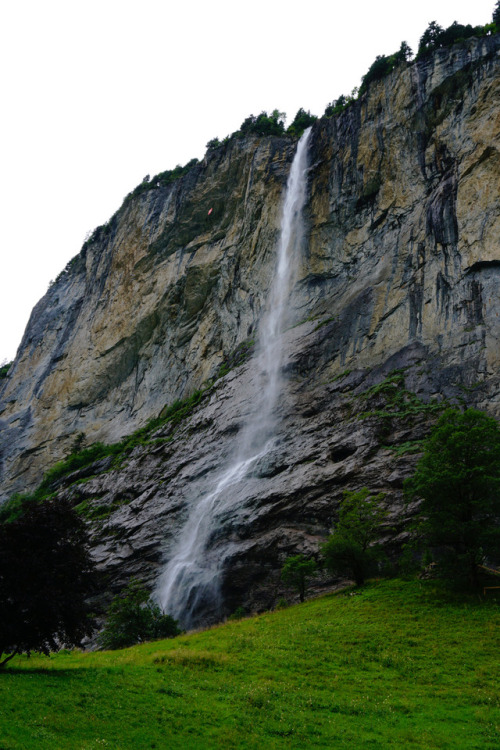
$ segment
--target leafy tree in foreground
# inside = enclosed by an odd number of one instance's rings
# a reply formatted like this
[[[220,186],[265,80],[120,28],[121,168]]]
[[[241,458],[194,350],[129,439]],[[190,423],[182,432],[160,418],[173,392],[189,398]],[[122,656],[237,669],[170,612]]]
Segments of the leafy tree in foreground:
[[[332,534],[322,547],[322,551],[326,566],[332,573],[352,575],[357,585],[362,585],[369,574],[376,569],[376,565],[382,555],[382,545],[375,542],[383,532],[382,526],[387,518],[387,512],[380,504],[384,497],[384,493],[380,493],[373,497],[366,487],[356,492],[346,492],[340,507],[338,522]]]
[[[317,564],[315,560],[306,558],[304,555],[300,554],[299,555],[288,557],[283,566],[281,572],[281,576],[284,582],[292,586],[298,590],[300,601],[303,602],[305,598],[305,594],[307,583],[307,579],[315,575],[317,568]]]
[[[418,464],[414,477],[406,483],[405,488],[408,498],[422,498],[418,514],[417,529],[420,539],[430,548],[447,576],[460,580],[466,579],[474,587],[479,586],[478,567],[486,555],[498,556],[500,549],[500,429],[496,420],[475,409],[468,409],[464,412],[449,408],[441,417],[425,444],[424,454]]]
[[[174,637],[181,633],[175,620],[170,616],[164,613],[156,603],[151,599],[148,591],[139,580],[133,579],[122,593],[113,599],[109,609],[106,624],[99,638],[101,647],[105,649],[119,649],[150,640]]]
[[[0,667],[17,654],[25,653],[29,656],[32,651],[47,654],[63,646],[78,646],[84,636],[90,635],[93,628],[87,598],[96,587],[96,575],[88,549],[88,535],[83,521],[65,500],[49,500],[39,504],[25,500],[20,507],[20,515],[11,522],[0,523]]]
[[[500,0],[497,0],[493,13],[492,17],[492,21],[496,24],[499,29],[500,27]]]

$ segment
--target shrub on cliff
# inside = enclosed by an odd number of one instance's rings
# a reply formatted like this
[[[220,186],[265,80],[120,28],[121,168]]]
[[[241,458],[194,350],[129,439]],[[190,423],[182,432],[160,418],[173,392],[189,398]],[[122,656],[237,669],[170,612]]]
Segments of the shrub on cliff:
[[[498,558],[500,547],[500,429],[496,420],[473,408],[462,412],[456,409],[448,409],[441,417],[424,445],[424,453],[417,465],[415,475],[404,484],[408,499],[421,499],[416,524],[417,541],[429,550],[445,576],[461,583],[467,583],[476,589],[480,583],[478,567],[488,555]]]
[[[11,367],[13,363],[14,362],[8,362],[10,363],[5,363],[0,366],[0,379],[6,378]]]
[[[48,500],[40,504],[25,500],[19,517],[8,523],[0,523],[0,667],[17,654],[36,652],[47,654],[64,646],[80,645],[81,639],[92,632],[92,623],[87,598],[96,587],[97,578],[89,552],[89,540],[85,525],[67,502],[60,500]]]
[[[139,580],[133,579],[122,593],[113,599],[109,609],[106,624],[98,639],[103,649],[117,649],[127,647],[142,642],[163,638],[170,638],[179,635],[180,631],[175,620],[163,612],[157,604],[151,599],[148,591]]]
[[[321,548],[326,568],[335,574],[348,575],[353,577],[357,585],[362,585],[367,577],[376,570],[377,564],[383,555],[382,545],[377,542],[383,532],[383,526],[387,518],[387,511],[380,505],[385,493],[379,493],[373,497],[366,487],[356,492],[346,492],[340,506],[338,520],[332,534]]]
[[[329,118],[341,113],[357,100],[359,92],[359,88],[355,87],[349,96],[341,95],[326,106],[325,111],[323,116]]]

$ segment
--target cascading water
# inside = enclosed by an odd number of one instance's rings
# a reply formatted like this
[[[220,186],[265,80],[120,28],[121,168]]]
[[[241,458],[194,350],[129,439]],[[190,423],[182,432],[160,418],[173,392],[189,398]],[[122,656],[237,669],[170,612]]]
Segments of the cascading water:
[[[249,476],[250,469],[273,448],[277,435],[276,408],[282,387],[281,377],[283,357],[282,333],[285,321],[288,301],[293,284],[297,263],[294,263],[302,236],[302,210],[306,194],[307,148],[311,128],[305,131],[298,144],[288,180],[283,208],[276,271],[269,295],[267,309],[259,333],[259,354],[257,360],[258,375],[264,383],[254,404],[253,412],[240,436],[235,454],[228,468],[216,481],[214,489],[193,503],[173,554],[159,581],[156,597],[165,611],[180,621],[183,627],[191,627],[195,621],[197,613],[216,610],[220,599],[220,580],[225,558],[221,555],[212,563],[208,562],[207,543],[216,531],[223,518],[233,511],[238,501],[237,485]]]

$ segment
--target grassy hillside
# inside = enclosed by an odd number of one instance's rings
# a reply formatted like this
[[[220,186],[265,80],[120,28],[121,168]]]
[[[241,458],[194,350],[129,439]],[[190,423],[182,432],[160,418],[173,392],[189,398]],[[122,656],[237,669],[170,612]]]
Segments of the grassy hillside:
[[[156,642],[117,652],[85,653],[61,653],[56,656],[13,660],[0,676],[0,749],[5,750],[110,748],[117,750],[156,748],[362,748],[496,748],[500,746],[499,652],[500,638],[500,608],[494,601],[458,600],[436,592],[435,584],[392,580],[312,600],[300,605],[169,641]]]

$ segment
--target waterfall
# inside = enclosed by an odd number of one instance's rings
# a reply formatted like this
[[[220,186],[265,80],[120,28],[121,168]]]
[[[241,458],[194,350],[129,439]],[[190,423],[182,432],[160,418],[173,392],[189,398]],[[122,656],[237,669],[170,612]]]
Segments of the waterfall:
[[[186,628],[194,624],[200,612],[217,610],[220,600],[220,579],[224,564],[224,555],[209,563],[206,552],[207,543],[218,527],[222,518],[235,509],[238,500],[237,485],[247,477],[252,467],[273,448],[277,435],[276,407],[283,387],[282,380],[283,348],[281,338],[287,311],[287,305],[295,277],[298,251],[302,237],[302,210],[306,196],[307,148],[311,129],[307,128],[299,141],[289,175],[282,212],[275,273],[269,294],[266,313],[259,330],[259,351],[257,357],[257,374],[264,383],[254,404],[252,414],[242,431],[231,463],[216,481],[214,489],[193,503],[171,558],[159,580],[155,596],[162,607]]]

